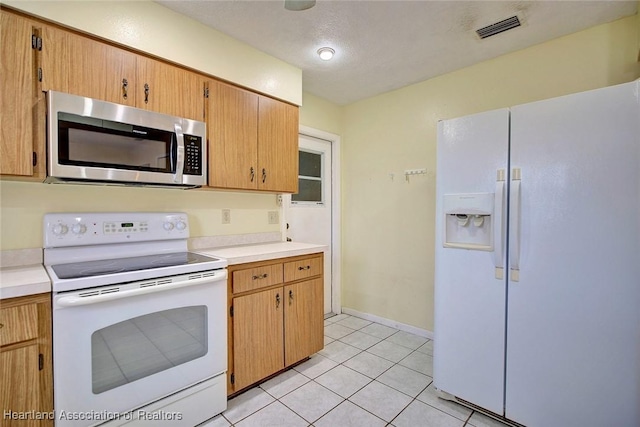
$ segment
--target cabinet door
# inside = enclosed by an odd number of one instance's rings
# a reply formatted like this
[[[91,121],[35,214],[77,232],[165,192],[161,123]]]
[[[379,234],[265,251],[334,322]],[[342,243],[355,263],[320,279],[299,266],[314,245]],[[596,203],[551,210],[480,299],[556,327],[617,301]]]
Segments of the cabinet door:
[[[136,55],[125,50],[102,43],[89,38],[68,32],[69,44],[68,86],[70,93],[92,98],[131,106],[135,105],[135,91],[132,89],[136,87],[135,75],[136,65]],[[63,77],[53,77],[57,80]]]
[[[41,31],[42,43],[42,90],[47,91],[52,90],[67,93],[69,92],[69,74],[70,60],[71,36],[69,32],[53,27],[47,26],[43,26]]]
[[[31,304],[26,304],[0,309],[0,323],[2,326],[0,336],[0,345],[4,346],[34,339],[38,337],[38,308],[36,303]]]
[[[0,390],[0,406],[3,411],[9,411],[23,413],[40,410],[39,359],[39,353],[37,344],[27,346],[9,350],[0,351],[0,374],[3,384]],[[25,420],[12,420],[4,417],[2,425],[6,427],[17,426],[23,427],[40,425],[40,421],[35,419]]]
[[[235,380],[234,384],[235,390],[239,390],[260,380],[284,368],[283,317],[283,309],[286,302],[283,295],[283,288],[277,288],[272,290],[264,291],[233,299],[233,351]]]
[[[187,118],[204,122],[204,79],[199,75],[193,72],[149,58],[138,56],[137,61],[138,84],[137,89],[137,107],[175,116]]]
[[[261,95],[259,99],[258,130],[258,158],[259,162],[258,189],[263,190],[292,193],[297,193],[298,187],[298,107],[281,102]]]
[[[207,120],[209,141],[209,186],[237,189],[256,189],[258,178],[257,162],[258,102],[258,95],[217,81],[210,81],[209,85],[208,116]]]
[[[290,285],[284,286],[285,300],[284,327],[285,343],[285,365],[288,366],[305,358],[321,350],[324,346],[323,285],[323,279],[319,278]]]
[[[33,175],[33,108],[36,102],[35,97],[35,68],[34,51],[31,47],[32,28],[29,21],[21,17],[2,11],[0,24],[2,45],[1,54],[0,105],[1,103],[0,121],[0,174],[28,176]]]

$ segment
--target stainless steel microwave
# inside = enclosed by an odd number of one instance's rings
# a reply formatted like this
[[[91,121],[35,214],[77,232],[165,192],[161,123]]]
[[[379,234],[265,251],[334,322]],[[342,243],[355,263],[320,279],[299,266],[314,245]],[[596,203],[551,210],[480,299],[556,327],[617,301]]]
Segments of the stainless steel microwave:
[[[181,118],[126,106],[49,90],[47,97],[47,175],[46,183],[85,183],[193,188],[207,184],[207,161],[206,126],[204,122]]]

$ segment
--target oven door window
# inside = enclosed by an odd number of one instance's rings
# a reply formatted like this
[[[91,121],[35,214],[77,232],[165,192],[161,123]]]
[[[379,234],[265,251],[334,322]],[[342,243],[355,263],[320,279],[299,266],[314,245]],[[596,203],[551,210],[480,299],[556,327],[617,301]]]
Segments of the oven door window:
[[[134,318],[108,326],[93,333],[91,339],[92,365],[92,390],[94,394],[99,394],[126,384],[204,356],[208,352],[207,333],[207,306],[190,306],[157,312]]]
[[[60,164],[93,167],[97,167],[167,173],[174,173],[175,169],[177,151],[176,135],[172,132],[76,115],[67,113],[58,113],[58,160]]]

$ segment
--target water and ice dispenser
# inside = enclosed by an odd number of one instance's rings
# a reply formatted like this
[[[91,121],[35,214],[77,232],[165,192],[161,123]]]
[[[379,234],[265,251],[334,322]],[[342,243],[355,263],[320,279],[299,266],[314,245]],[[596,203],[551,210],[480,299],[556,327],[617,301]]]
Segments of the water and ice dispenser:
[[[468,194],[450,194],[444,195],[444,208],[443,247],[493,251],[493,223],[494,193],[470,193]]]

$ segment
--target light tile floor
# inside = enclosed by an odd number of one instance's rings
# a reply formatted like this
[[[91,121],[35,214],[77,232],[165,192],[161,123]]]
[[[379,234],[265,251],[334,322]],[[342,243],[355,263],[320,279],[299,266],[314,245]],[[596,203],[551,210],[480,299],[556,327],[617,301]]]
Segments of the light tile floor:
[[[226,412],[200,426],[205,427],[299,426],[332,427],[505,427],[502,423],[458,404],[440,399],[435,395],[432,383],[433,343],[428,339],[353,316],[343,314],[325,319],[325,348],[300,365],[230,400]]]

